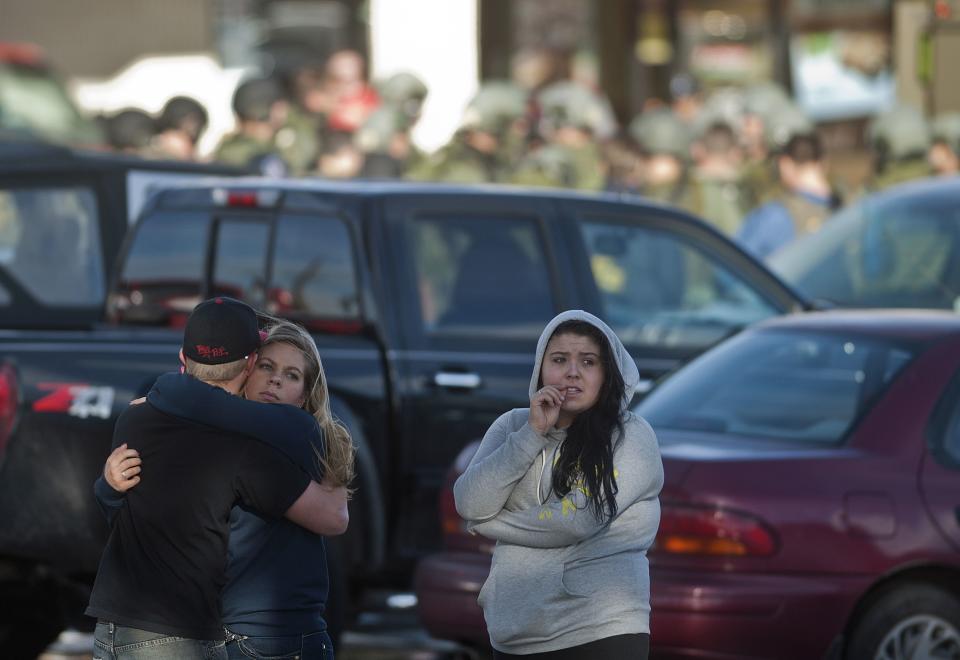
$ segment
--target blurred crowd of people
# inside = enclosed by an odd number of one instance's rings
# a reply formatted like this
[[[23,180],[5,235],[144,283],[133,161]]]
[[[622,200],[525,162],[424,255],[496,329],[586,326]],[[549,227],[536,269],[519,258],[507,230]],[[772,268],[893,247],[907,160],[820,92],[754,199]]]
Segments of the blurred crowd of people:
[[[703,91],[691,76],[680,74],[671,80],[669,101],[653,100],[625,126],[619,126],[608,100],[594,89],[573,80],[549,81],[531,90],[509,81],[485,81],[465,109],[459,129],[448,143],[430,155],[419,150],[411,139],[429,89],[417,76],[403,72],[373,83],[368,79],[364,57],[354,50],[341,50],[316,66],[303,66],[287,77],[248,79],[237,87],[232,102],[237,128],[216,147],[212,159],[274,176],[315,175],[332,178],[387,178],[464,183],[503,183],[631,193],[690,210],[762,258],[804,233],[815,232],[838,207],[861,191],[841,190],[828,169],[827,157],[813,122],[781,87],[771,82]],[[960,112],[928,120],[914,108],[898,106],[868,122],[866,140],[872,150],[873,170],[867,189],[879,189],[908,179],[959,172]],[[206,110],[192,98],[172,98],[156,118],[132,108],[104,120],[112,148],[155,157],[196,159],[196,144],[206,124]]]

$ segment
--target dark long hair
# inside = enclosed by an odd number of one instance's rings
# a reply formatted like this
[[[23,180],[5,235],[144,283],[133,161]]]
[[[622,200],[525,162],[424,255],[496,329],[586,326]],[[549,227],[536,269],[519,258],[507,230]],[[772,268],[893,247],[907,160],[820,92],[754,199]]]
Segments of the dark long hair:
[[[552,488],[558,497],[564,498],[581,480],[598,521],[609,522],[617,515],[617,506],[615,498],[618,488],[614,474],[613,457],[615,442],[623,434],[623,421],[621,407],[625,386],[621,372],[605,334],[595,326],[580,319],[562,322],[552,333],[551,338],[566,334],[573,334],[591,339],[599,346],[604,378],[596,403],[574,419],[561,446],[553,471]]]

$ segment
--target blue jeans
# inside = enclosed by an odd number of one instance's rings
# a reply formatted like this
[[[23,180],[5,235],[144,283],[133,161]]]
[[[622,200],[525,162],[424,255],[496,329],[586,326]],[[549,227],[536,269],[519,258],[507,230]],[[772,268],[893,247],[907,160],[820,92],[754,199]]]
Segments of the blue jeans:
[[[247,636],[231,633],[228,629],[226,647],[229,660],[277,660],[298,658],[302,660],[334,660],[334,653],[330,637],[326,631],[290,636],[265,637],[261,636]]]
[[[226,660],[225,642],[221,640],[200,640],[167,635],[118,625],[107,622],[98,622],[95,627],[93,660]]]

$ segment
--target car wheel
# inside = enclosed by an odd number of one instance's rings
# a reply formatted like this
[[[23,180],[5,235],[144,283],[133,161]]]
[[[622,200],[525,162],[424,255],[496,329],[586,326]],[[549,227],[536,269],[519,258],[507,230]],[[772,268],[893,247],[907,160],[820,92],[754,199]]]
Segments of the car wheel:
[[[847,660],[895,660],[960,658],[960,600],[952,594],[937,587],[916,584],[892,589],[871,605],[854,630],[846,654]]]

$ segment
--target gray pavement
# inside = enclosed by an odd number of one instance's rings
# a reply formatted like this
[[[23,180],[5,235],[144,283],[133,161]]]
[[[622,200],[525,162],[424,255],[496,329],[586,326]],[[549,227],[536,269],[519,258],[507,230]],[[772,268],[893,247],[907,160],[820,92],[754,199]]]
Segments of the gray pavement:
[[[386,598],[378,599],[373,609],[366,610],[360,614],[355,625],[344,634],[336,654],[337,660],[485,660],[489,657],[451,642],[430,637],[417,622],[415,600],[410,596],[400,598],[408,607],[388,607]],[[92,634],[67,630],[37,660],[92,660],[93,640]]]

